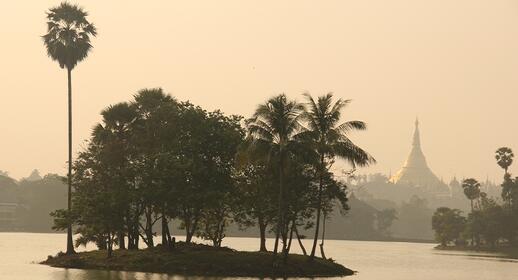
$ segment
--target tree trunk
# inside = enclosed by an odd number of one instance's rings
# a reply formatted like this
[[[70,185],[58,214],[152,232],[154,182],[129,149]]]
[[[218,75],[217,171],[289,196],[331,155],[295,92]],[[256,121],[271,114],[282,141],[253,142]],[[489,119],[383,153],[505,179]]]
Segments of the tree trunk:
[[[305,256],[307,255],[307,252],[301,240],[301,238],[298,232],[298,230],[296,226],[295,228],[295,232],[299,245],[300,246],[302,251]]]
[[[139,248],[140,235],[138,233],[137,231],[137,233],[134,240],[134,247],[135,245],[134,249],[136,250],[140,249]]]
[[[71,68],[67,66],[68,82],[68,177],[67,181],[68,183],[68,194],[67,209],[70,214],[72,207],[72,147],[72,83]],[[69,221],[67,229],[67,247],[66,254],[70,255],[75,253],[73,244],[72,229],[72,221]]]
[[[139,237],[140,237],[139,233],[138,222],[139,224],[138,217],[132,217],[128,225],[128,249],[133,250],[138,250]]]
[[[169,230],[169,225],[167,225],[166,228],[166,235],[168,247],[168,249],[173,249],[175,244],[173,243],[173,239],[171,237],[170,228]]]
[[[278,251],[279,239],[280,236],[283,236],[282,232],[284,228],[284,205],[283,201],[284,191],[284,169],[283,164],[284,164],[282,147],[280,153],[279,176],[279,187],[278,210],[278,221],[276,235],[276,239],[274,249],[274,254],[277,254]],[[283,243],[282,250],[283,253],[287,244]]]
[[[166,218],[164,213],[162,213],[161,223],[162,229],[162,244],[163,248],[165,248],[169,247],[168,233],[168,223],[167,218]]]
[[[322,238],[320,246],[321,255],[322,259],[326,259],[326,257],[324,251],[325,232],[326,226],[325,228],[326,222],[326,213],[324,213],[322,236]]]
[[[128,227],[127,237],[128,241],[127,242],[127,249],[130,250],[132,249],[132,238],[131,231]]]
[[[284,223],[286,224],[283,228],[282,236],[283,238],[283,259],[283,263],[286,264],[287,262],[289,248],[288,250],[288,232],[289,222]],[[285,218],[286,220],[286,217]]]
[[[184,209],[184,220],[183,220],[185,227],[185,237],[186,235],[185,243],[189,244],[191,242],[191,238],[189,237],[191,222],[190,215],[187,215],[187,210]]]
[[[122,232],[121,231],[118,235],[119,245],[119,247],[121,250],[125,250],[126,249],[125,240],[125,234]]]
[[[321,154],[320,162],[321,166],[320,165],[321,170],[319,172],[319,185],[317,203],[317,213],[316,218],[315,233],[313,241],[312,250],[311,249],[310,259],[313,260],[315,256],[319,233],[321,214],[322,202],[323,180],[323,173],[324,158]]]
[[[267,224],[265,223],[264,222],[262,218],[258,218],[258,221],[260,233],[260,251],[263,252],[267,252],[266,243],[266,232]]]
[[[152,218],[152,210],[150,206],[145,212],[146,225],[144,231],[145,229],[145,239],[147,240],[144,240],[148,247],[149,248],[150,248],[154,247],[153,232],[153,228],[152,230],[153,225]]]
[[[474,234],[472,231],[471,238],[471,243],[473,247],[475,243],[475,241]],[[473,204],[473,200],[472,199],[470,200],[471,204],[471,212],[473,215],[474,208]]]
[[[188,244],[190,244],[192,241],[193,236],[192,231],[187,231],[186,242]]]
[[[295,220],[294,222],[293,220],[292,225],[290,231],[288,244],[287,247],[287,252],[289,255],[289,250],[290,252],[293,237],[294,229],[296,226]]]
[[[287,251],[288,243],[288,239],[290,224],[290,222],[286,216],[286,213],[284,213],[284,220],[285,220],[282,232],[283,246],[283,252],[285,252]]]
[[[189,225],[188,229],[186,226],[186,232],[187,234],[186,239],[186,243],[191,243],[193,237],[196,232],[198,224],[199,218],[199,212],[195,214],[195,218],[191,221],[189,221]]]
[[[134,240],[133,233],[133,228],[132,217],[130,214],[129,210],[127,210],[126,213],[126,218],[127,238],[127,249],[130,250],[134,249],[133,244],[133,238]]]
[[[317,207],[316,222],[315,229],[315,233],[313,241],[313,243],[310,255],[310,259],[314,259],[316,251],[316,248],[318,240],[320,224],[321,214],[322,194],[322,179],[320,179],[320,184],[318,192],[318,196],[317,203],[318,203]]]
[[[186,244],[187,242],[188,244],[192,242],[192,239],[194,235],[194,231],[192,228],[188,233],[186,240]],[[192,227],[194,227],[193,225]]]
[[[113,247],[113,239],[111,233],[108,233],[108,240],[107,244],[108,242],[107,250],[108,258],[111,258],[112,257]]]
[[[276,234],[275,238],[273,254],[276,255],[278,251],[279,238],[280,238],[279,226],[277,224]]]

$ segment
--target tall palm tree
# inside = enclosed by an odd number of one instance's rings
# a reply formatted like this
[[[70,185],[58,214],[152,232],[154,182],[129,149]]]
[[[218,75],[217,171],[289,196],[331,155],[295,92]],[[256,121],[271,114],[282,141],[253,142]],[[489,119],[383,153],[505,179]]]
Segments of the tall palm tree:
[[[61,68],[67,70],[68,84],[68,185],[68,210],[71,211],[71,202],[72,180],[71,176],[72,170],[72,88],[71,73],[77,64],[87,57],[92,48],[89,38],[97,36],[96,27],[87,20],[88,13],[76,5],[69,4],[68,2],[63,2],[58,6],[50,9],[47,13],[47,33],[42,37],[49,57],[53,60],[58,62]],[[74,248],[72,238],[72,225],[70,224],[67,230],[67,254],[74,254]]]
[[[353,143],[348,137],[349,133],[356,130],[366,130],[366,124],[361,121],[348,121],[341,123],[342,110],[352,101],[348,100],[338,99],[333,105],[333,94],[331,93],[318,97],[316,101],[307,93],[304,95],[308,101],[304,115],[305,122],[307,120],[308,131],[303,133],[316,153],[319,159],[316,168],[319,183],[315,232],[310,258],[314,258],[318,239],[322,208],[322,196],[324,184],[323,180],[326,173],[330,168],[336,158],[342,159],[347,161],[354,166],[366,166],[370,164],[375,163],[375,159],[362,149]]]
[[[481,185],[476,179],[470,178],[463,180],[462,184],[462,188],[463,188],[465,196],[470,200],[471,204],[471,212],[475,211],[474,210],[474,205],[473,201],[479,198],[481,193],[480,187]]]
[[[506,147],[501,147],[496,151],[495,156],[497,163],[500,167],[504,169],[506,175],[507,173],[508,175],[508,169],[513,162],[514,154],[512,150],[510,148]]]
[[[283,253],[287,254],[287,231],[286,227],[284,198],[285,192],[284,188],[285,168],[289,154],[297,144],[296,139],[302,128],[299,120],[304,109],[303,105],[294,101],[288,100],[285,94],[281,94],[269,99],[266,103],[259,105],[252,117],[246,121],[248,132],[248,145],[252,158],[261,158],[270,162],[275,161],[279,169],[278,221],[274,249],[274,254],[278,251],[279,234],[281,234],[283,239]]]
[[[471,206],[471,210],[472,216],[474,213],[474,203],[473,203],[475,199],[479,199],[481,195],[480,184],[477,180],[472,178],[469,178],[462,181],[462,187],[464,191],[465,196],[470,200]],[[473,232],[471,235],[471,243],[474,244],[475,240],[475,235]]]

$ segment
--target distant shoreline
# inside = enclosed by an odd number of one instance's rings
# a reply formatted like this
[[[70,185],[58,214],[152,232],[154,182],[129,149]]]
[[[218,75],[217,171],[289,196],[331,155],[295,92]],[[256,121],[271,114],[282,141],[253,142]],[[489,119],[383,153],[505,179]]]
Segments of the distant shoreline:
[[[436,244],[436,241],[432,240],[417,239],[403,238],[391,238],[389,239],[335,239],[333,240],[353,241],[357,241],[376,242],[391,242],[398,243],[396,242],[409,243],[415,243],[432,244]]]
[[[346,241],[356,241],[377,242],[395,242],[418,243],[434,244],[438,243],[434,240],[419,239],[407,238],[401,238],[393,237],[395,238],[379,239],[356,239],[352,238],[334,239],[327,239],[325,240]],[[0,233],[22,233],[39,234],[37,233],[44,234],[65,234],[65,232],[47,231],[0,231]],[[259,236],[248,235],[244,234],[245,235],[228,235],[225,237],[236,238],[259,238]],[[276,238],[273,236],[266,236],[271,239]],[[183,235],[176,235],[179,237],[183,237]],[[159,236],[161,235],[156,235]]]
[[[495,253],[502,254],[509,258],[518,259],[518,248],[506,247],[497,247],[493,248],[487,247],[481,247],[459,246],[444,246],[438,245],[433,248],[437,250],[450,251],[475,252],[484,253]]]
[[[140,250],[114,250],[112,258],[107,258],[107,251],[95,251],[83,252],[72,255],[59,254],[55,257],[49,256],[47,260],[41,263],[53,267],[83,269],[90,269],[158,273],[162,273],[193,276],[233,277],[332,277],[354,275],[353,271],[331,260],[325,260],[318,258],[310,261],[308,256],[290,254],[285,265],[280,254],[275,256],[270,252],[249,252],[237,251],[227,248],[216,248],[207,245],[193,244],[187,245],[180,241],[175,249],[169,250],[159,247]]]

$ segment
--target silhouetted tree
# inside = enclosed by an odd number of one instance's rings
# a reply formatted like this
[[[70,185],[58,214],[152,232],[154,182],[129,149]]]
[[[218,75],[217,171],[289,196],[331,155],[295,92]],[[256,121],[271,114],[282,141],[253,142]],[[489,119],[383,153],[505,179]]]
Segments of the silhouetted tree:
[[[507,173],[508,175],[508,169],[511,165],[513,162],[514,154],[512,150],[510,148],[506,147],[500,147],[496,152],[496,153],[495,157],[499,166],[504,169],[506,175]]]
[[[138,117],[135,107],[128,103],[124,102],[109,107],[101,112],[103,118],[102,122],[95,126],[92,135],[92,141],[103,148],[103,159],[109,162],[106,166],[105,172],[110,172],[111,188],[116,190],[118,194],[117,199],[122,212],[119,222],[125,223],[125,228],[121,228],[117,235],[119,247],[123,249],[126,249],[125,237],[128,236],[128,249],[135,249],[135,236],[138,236],[132,224],[135,219],[135,210],[133,198],[134,191],[131,182],[134,182],[134,171],[129,163],[133,160],[135,154],[132,142],[134,125]]]
[[[95,26],[87,20],[88,13],[78,6],[63,2],[58,6],[50,9],[47,13],[47,33],[43,37],[48,56],[53,60],[57,61],[61,68],[66,68],[68,80],[68,173],[68,211],[71,211],[72,175],[72,80],[71,73],[77,64],[86,58],[92,48],[90,38],[97,35]],[[72,224],[67,227],[67,254],[75,253],[72,238]]]
[[[366,166],[376,161],[370,155],[352,142],[348,137],[350,132],[356,130],[366,130],[366,124],[361,121],[348,121],[341,124],[341,118],[342,112],[345,107],[351,101],[339,99],[333,104],[333,95],[330,93],[320,96],[316,102],[309,94],[304,94],[308,102],[304,115],[309,130],[303,133],[303,138],[314,150],[318,158],[316,169],[319,187],[318,192],[316,208],[317,212],[316,217],[315,233],[310,257],[314,258],[319,231],[322,207],[323,182],[325,174],[334,163],[336,157],[348,161],[354,166]]]
[[[461,216],[461,211],[457,209],[452,209],[445,207],[439,207],[435,212],[432,217],[432,227],[435,233],[436,240],[440,242],[443,247],[447,246],[451,242],[457,241],[460,238],[465,226],[466,220],[465,218]]]
[[[321,198],[322,206],[323,218],[321,240],[320,246],[321,257],[326,260],[326,256],[324,252],[325,234],[325,230],[326,220],[330,218],[333,213],[334,209],[339,209],[342,214],[346,214],[349,209],[347,193],[347,186],[344,184],[336,180],[331,172],[325,172],[323,179],[323,189]],[[320,184],[320,177],[319,179],[318,179]]]
[[[178,144],[177,137],[170,131],[175,131],[178,127],[179,106],[175,99],[165,93],[159,88],[141,90],[135,95],[133,105],[137,114],[137,118],[135,122],[133,132],[134,136],[133,143],[135,153],[134,160],[135,171],[139,174],[137,188],[139,200],[139,209],[144,215],[144,224],[138,227],[143,231],[142,239],[148,247],[154,247],[153,235],[154,237],[153,227],[157,221],[162,220],[163,236],[167,236],[167,215],[166,204],[170,196],[168,195],[174,186],[170,181],[165,183],[165,173],[175,169],[162,155],[167,155],[174,158],[175,152],[170,149]],[[163,242],[168,243],[164,238]]]
[[[277,222],[276,239],[274,247],[274,253],[278,252],[278,245],[279,235],[281,235],[283,240],[282,252],[287,253],[287,221],[285,215],[286,211],[284,198],[285,194],[285,170],[289,154],[297,143],[296,138],[301,130],[300,118],[304,108],[300,103],[288,100],[285,94],[280,95],[270,98],[267,102],[258,106],[252,118],[248,119],[246,123],[248,131],[248,137],[247,141],[249,150],[253,157],[261,158],[266,161],[272,160],[276,161],[279,171],[278,221]]]
[[[260,244],[260,251],[267,251],[266,242],[266,235],[267,229],[275,219],[276,205],[278,190],[277,181],[274,174],[276,168],[272,167],[245,161],[245,163],[241,164],[236,175],[237,194],[238,199],[236,203],[237,208],[235,212],[235,219],[243,229],[244,228],[257,225],[259,230]],[[241,153],[240,156],[247,156]]]
[[[481,213],[482,221],[482,228],[480,233],[484,239],[486,244],[492,247],[496,247],[498,242],[503,236],[503,229],[505,222],[506,224],[504,213],[502,206],[498,205],[496,201],[490,198],[485,195],[481,195],[481,199],[479,209]]]
[[[468,178],[468,179],[463,180],[462,185],[463,190],[466,197],[470,200],[471,206],[471,210],[473,213],[474,207],[474,200],[478,199],[480,196],[480,183],[476,180],[472,178]]]

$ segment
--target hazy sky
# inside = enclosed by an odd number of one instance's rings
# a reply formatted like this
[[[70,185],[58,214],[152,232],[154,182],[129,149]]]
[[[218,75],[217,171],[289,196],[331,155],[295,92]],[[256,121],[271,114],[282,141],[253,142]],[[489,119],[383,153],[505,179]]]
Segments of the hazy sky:
[[[137,90],[147,87],[161,87],[181,100],[187,99],[208,109],[221,108],[224,112],[249,116],[258,103],[275,94],[283,92],[302,101],[301,92],[308,91],[316,95],[332,91],[338,97],[354,100],[344,116],[349,119],[360,119],[369,123],[369,131],[353,135],[354,140],[374,155],[379,163],[360,172],[397,172],[410,150],[414,119],[418,115],[421,122],[422,145],[430,166],[439,176],[449,181],[450,176],[500,179],[502,172],[494,162],[494,150],[503,145],[518,149],[518,2],[514,0],[454,0],[258,1],[121,1],[92,0],[77,2],[88,11],[99,32],[94,51],[73,73],[74,99],[74,151],[81,149],[102,109],[110,104],[130,99]],[[45,33],[45,10],[60,1],[3,1],[0,16],[0,170],[6,170],[16,178],[26,176],[36,167],[43,173],[54,172],[65,173],[67,147],[66,73],[47,57],[40,36]]]

